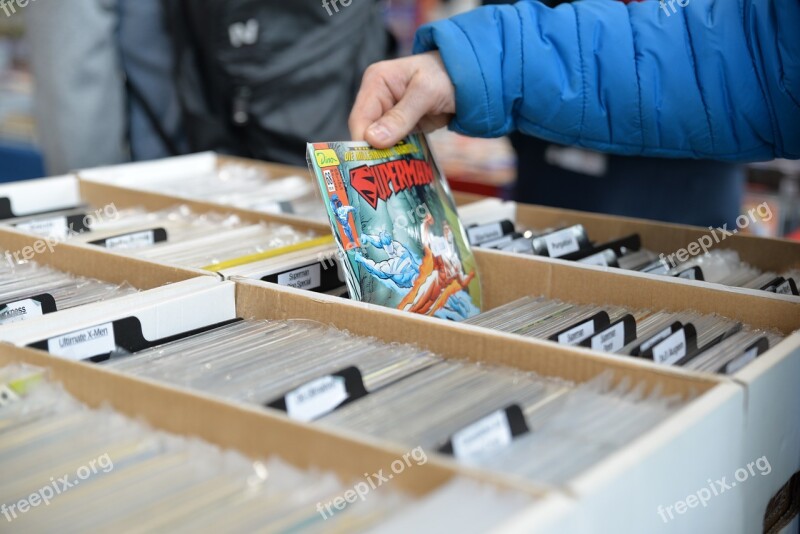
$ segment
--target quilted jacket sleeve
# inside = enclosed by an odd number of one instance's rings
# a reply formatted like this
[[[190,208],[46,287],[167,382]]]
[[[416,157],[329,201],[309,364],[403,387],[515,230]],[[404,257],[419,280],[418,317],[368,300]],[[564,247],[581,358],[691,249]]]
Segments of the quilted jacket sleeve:
[[[549,8],[535,1],[523,1],[514,5],[489,6],[421,28],[417,35],[416,52],[439,49],[456,89],[457,115],[450,128],[474,136],[499,136],[515,130],[556,142],[626,155],[744,160],[800,157],[800,13],[800,0],[669,0],[626,4],[604,0],[586,0]]]

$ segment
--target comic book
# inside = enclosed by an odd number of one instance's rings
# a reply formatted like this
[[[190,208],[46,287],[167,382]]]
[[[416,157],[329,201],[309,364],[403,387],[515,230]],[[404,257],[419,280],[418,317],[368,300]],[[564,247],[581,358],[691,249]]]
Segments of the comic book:
[[[349,142],[314,143],[308,145],[308,159],[325,201],[352,299],[452,320],[463,320],[481,311],[481,289],[475,261],[463,227],[458,217],[448,184],[435,163],[425,135],[413,134],[389,150],[372,149],[367,143]]]

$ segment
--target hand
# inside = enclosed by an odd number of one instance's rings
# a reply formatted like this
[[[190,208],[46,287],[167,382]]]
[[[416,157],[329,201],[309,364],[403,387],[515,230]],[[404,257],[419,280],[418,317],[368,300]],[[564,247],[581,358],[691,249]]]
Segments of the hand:
[[[349,122],[351,134],[354,140],[364,140],[376,148],[390,148],[417,127],[424,131],[432,131],[447,125],[455,114],[455,90],[439,54],[435,51],[396,60],[380,62],[369,67],[365,73]]]

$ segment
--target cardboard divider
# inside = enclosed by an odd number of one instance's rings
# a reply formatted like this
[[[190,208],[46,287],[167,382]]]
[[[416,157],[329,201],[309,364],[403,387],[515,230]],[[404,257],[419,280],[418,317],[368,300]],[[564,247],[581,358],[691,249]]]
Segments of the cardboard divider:
[[[585,228],[590,239],[596,242],[605,242],[635,233],[640,235],[643,247],[659,254],[669,255],[687,247],[704,236],[714,236],[708,228],[658,222],[634,218],[593,213],[535,205],[516,203],[516,223],[528,228],[543,229],[582,224]],[[780,273],[793,268],[800,268],[800,243],[784,239],[758,237],[739,232],[723,237],[718,230],[719,243],[715,242],[710,250],[734,249],[743,261],[765,271],[775,271]],[[476,195],[458,194],[455,199],[458,205],[463,206],[485,199]],[[727,228],[730,232],[736,228]]]
[[[236,319],[235,284],[210,277],[197,277],[188,280],[122,296],[117,299],[92,303],[19,322],[7,324],[0,327],[0,340],[11,342],[18,346],[32,346],[71,359],[80,360],[102,356],[110,353],[117,347],[133,352],[168,338]]]
[[[297,229],[314,232],[320,235],[330,235],[330,225],[292,215],[284,214],[273,214],[229,206],[210,202],[185,199],[163,194],[136,190],[123,187],[84,180],[80,182],[81,196],[88,203],[95,206],[102,206],[112,203],[119,209],[138,207],[143,207],[152,211],[163,210],[184,204],[196,213],[215,213],[236,215],[244,221],[255,223],[259,222],[289,225]]]
[[[111,252],[99,247],[66,241],[54,245],[51,252],[48,242],[44,238],[5,227],[0,227],[0,247],[5,255],[0,261],[13,262],[15,252],[18,259],[27,258],[39,264],[76,275],[93,278],[116,284],[128,283],[141,290],[145,290],[202,276],[219,277],[214,273],[197,269],[172,266]]]
[[[82,402],[94,408],[106,406],[132,418],[141,418],[157,429],[172,433],[200,438],[224,448],[235,449],[254,459],[261,459],[274,455],[302,469],[318,468],[336,473],[345,483],[363,479],[364,473],[373,473],[381,469],[388,472],[392,462],[407,453],[409,449],[361,437],[356,438],[346,433],[295,422],[270,411],[220,400],[143,379],[129,377],[89,364],[58,359],[41,352],[0,344],[0,366],[16,363],[24,363],[48,369],[50,377],[63,385],[68,392]],[[484,473],[462,467],[446,460],[428,455],[428,461],[422,465],[413,465],[392,479],[392,487],[416,495],[425,494],[457,475],[471,476],[503,488],[524,490],[535,498],[545,496],[549,490],[532,485],[516,486],[498,478],[487,477]]]
[[[316,185],[310,173],[308,167],[304,167],[258,160],[220,154],[216,154],[216,164],[217,168],[222,168],[227,165],[238,165],[259,170],[265,173],[272,178],[280,178],[294,176],[304,178],[310,183]]]
[[[592,518],[590,532],[624,531],[632,525],[642,532],[684,532],[685,523],[664,524],[656,513],[657,504],[674,502],[696,486],[697,472],[715,474],[735,470],[742,456],[744,390],[727,378],[653,366],[630,359],[616,358],[582,349],[560,346],[546,342],[498,333],[459,324],[323,295],[311,295],[299,290],[248,280],[237,280],[237,313],[245,318],[286,319],[308,319],[331,325],[357,335],[370,336],[389,342],[413,343],[445,357],[510,366],[548,376],[583,382],[605,371],[612,371],[616,380],[625,379],[655,388],[668,395],[681,395],[692,399],[671,417],[572,480],[564,489],[578,503],[574,512]],[[742,494],[733,494],[718,500],[716,512],[725,518],[721,522],[718,515],[705,515],[697,524],[711,526],[723,524],[726,532],[744,532],[736,526],[741,524]],[[614,506],[634,497],[645,500],[646,504],[624,514],[608,513]]]
[[[495,251],[476,250],[475,254],[481,277],[485,309],[492,309],[525,296],[540,296],[587,304],[612,304],[638,309],[681,311],[691,310],[708,314],[717,313],[759,328],[780,330],[784,335],[800,328],[800,301],[779,296],[763,298],[741,289],[697,284],[677,278],[659,278],[602,267],[578,266],[547,258],[534,258]]]
[[[446,357],[509,366],[547,376],[554,376],[583,383],[606,371],[612,371],[617,379],[624,376],[652,387],[659,385],[667,395],[690,396],[703,393],[726,380],[710,376],[691,375],[671,368],[649,368],[627,360],[609,358],[584,349],[566,347],[535,339],[526,339],[372,305],[246,279],[237,279],[237,315],[243,318],[283,320],[290,319],[307,319],[330,325],[356,335],[372,337],[388,342],[411,343]]]

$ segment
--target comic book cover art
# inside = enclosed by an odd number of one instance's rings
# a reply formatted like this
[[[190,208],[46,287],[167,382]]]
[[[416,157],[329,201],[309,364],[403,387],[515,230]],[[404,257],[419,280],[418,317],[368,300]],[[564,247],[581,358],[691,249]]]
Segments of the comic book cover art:
[[[462,320],[481,312],[481,293],[476,264],[446,181],[433,160],[426,138],[421,134],[413,134],[389,150],[374,149],[365,143],[349,142],[314,143],[308,145],[308,158],[325,200],[333,232],[340,250],[351,298],[403,310],[453,320]]]

